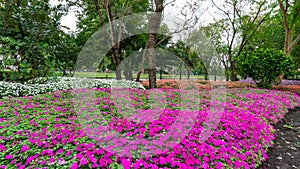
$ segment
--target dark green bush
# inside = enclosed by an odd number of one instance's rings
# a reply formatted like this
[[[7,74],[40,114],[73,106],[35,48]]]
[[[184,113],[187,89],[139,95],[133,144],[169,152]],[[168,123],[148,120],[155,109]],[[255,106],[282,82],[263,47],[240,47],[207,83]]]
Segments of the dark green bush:
[[[277,78],[282,74],[291,75],[296,70],[295,65],[291,57],[284,57],[283,52],[273,49],[268,49],[258,48],[251,51],[245,52],[237,59],[237,63],[236,67],[238,74],[242,75],[246,74],[250,77],[252,77],[256,84],[260,88],[271,88],[273,84],[275,84]]]

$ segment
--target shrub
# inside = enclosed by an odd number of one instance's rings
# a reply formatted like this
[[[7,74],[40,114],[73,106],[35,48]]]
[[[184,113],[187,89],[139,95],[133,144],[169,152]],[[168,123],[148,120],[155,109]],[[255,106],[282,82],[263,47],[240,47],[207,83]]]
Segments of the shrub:
[[[281,74],[292,74],[292,73],[295,69],[294,63],[292,59],[289,57],[284,57],[284,56],[282,51],[278,51],[274,49],[267,49],[259,48],[252,51],[244,53],[237,59],[237,70],[240,75],[246,74],[253,78],[258,88],[271,88],[273,83],[274,84],[277,77]]]

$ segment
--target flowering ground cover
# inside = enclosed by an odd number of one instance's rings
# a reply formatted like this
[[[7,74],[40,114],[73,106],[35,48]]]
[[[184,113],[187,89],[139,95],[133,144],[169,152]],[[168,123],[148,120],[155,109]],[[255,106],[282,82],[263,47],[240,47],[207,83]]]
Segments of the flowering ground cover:
[[[300,80],[285,80],[285,78],[282,82],[282,85],[274,86],[271,89],[283,91],[288,91],[296,93],[300,96]],[[255,82],[253,80],[249,79],[248,80],[234,81],[235,82],[227,81],[226,83],[226,87],[229,88],[256,88]],[[167,89],[172,88],[179,89],[177,88],[182,88],[185,86],[182,86],[182,82],[178,80],[164,79],[162,80],[157,80],[157,87],[159,88],[163,88]],[[211,89],[213,81],[197,80],[195,80],[191,81],[192,85],[198,88],[199,89]],[[149,88],[149,86],[148,81],[143,81],[142,84],[145,88]]]
[[[283,79],[282,81],[282,85],[300,85],[300,80],[291,80]],[[255,82],[251,79],[253,78],[247,78],[249,79],[241,80],[239,81],[242,82],[243,82],[251,84],[255,84]]]
[[[187,90],[171,89],[151,90],[98,88],[94,89],[66,90],[32,96],[7,98],[0,100],[0,168],[115,168],[230,168],[252,168],[256,167],[268,158],[267,152],[275,137],[275,131],[273,125],[277,123],[282,119],[289,109],[299,105],[300,99],[298,95],[288,92],[253,89],[227,89],[226,100],[218,103],[223,109],[217,113],[213,107],[217,104],[214,100],[214,94],[207,90],[203,90],[196,94]],[[151,95],[154,91],[155,95]]]
[[[161,80],[157,80],[157,86],[158,88],[171,89],[185,88],[184,84],[188,84],[188,83],[193,86],[198,88],[199,89],[211,89],[212,85],[212,83],[216,83],[214,81],[202,80],[185,80],[187,81],[181,80],[167,79],[163,79]],[[254,88],[255,86],[255,85],[250,83],[244,82],[233,82],[227,81],[229,82],[223,82],[226,83],[226,88]],[[143,81],[142,84],[145,88],[149,88],[149,82],[147,81]]]
[[[15,83],[0,81],[0,98],[6,97],[17,96],[32,96],[38,94],[42,94],[48,92],[52,92],[60,90],[64,90],[75,89],[73,90],[84,88],[134,88],[145,89],[141,84],[131,81],[123,80],[116,80],[94,79],[83,78],[69,77],[39,77],[28,81],[23,84],[19,83]]]
[[[296,93],[299,95],[300,95],[300,85],[280,85],[278,86],[274,86],[273,89],[283,91],[288,91]]]

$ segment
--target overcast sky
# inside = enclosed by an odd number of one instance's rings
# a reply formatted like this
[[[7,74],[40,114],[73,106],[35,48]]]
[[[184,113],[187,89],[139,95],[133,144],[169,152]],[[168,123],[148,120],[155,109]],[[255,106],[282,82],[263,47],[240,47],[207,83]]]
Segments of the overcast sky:
[[[202,13],[203,13],[200,18],[200,23],[205,24],[209,23],[213,21],[213,17],[219,17],[214,13],[215,9],[211,8],[211,4],[212,5],[209,0],[208,2],[203,2],[201,8],[202,9],[206,9],[204,8],[209,7],[209,10],[205,11],[198,11]],[[180,11],[183,7],[186,2],[187,1],[192,2],[192,0],[176,0],[173,6],[169,5],[166,7],[164,12],[171,16],[173,15],[174,16],[181,18],[183,18],[181,14],[180,15]],[[79,9],[74,8],[70,10],[70,11],[67,16],[62,17],[61,24],[70,28],[72,32],[76,30],[76,23],[77,19],[75,15],[75,11]],[[58,2],[58,0],[50,0],[50,2],[52,5],[56,5],[60,3],[65,3],[63,2]],[[198,2],[199,2],[199,0],[195,0]],[[171,0],[167,0],[167,2],[169,1]]]

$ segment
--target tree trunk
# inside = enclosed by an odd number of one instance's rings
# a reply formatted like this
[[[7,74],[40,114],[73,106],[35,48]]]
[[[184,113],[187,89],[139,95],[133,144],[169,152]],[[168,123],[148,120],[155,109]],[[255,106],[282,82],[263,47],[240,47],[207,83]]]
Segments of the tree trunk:
[[[72,70],[74,71],[70,72],[70,77],[73,77],[75,73],[75,64],[73,64]]]
[[[122,80],[121,71],[120,67],[119,69],[118,67],[115,72],[116,76],[116,80]]]
[[[113,63],[115,67],[116,80],[121,80],[122,78],[121,71],[119,67],[121,60],[120,55],[122,46],[121,45],[117,40],[122,38],[116,36],[115,30],[113,22],[114,22],[114,19],[113,14],[111,10],[110,1],[102,2],[103,4],[100,5],[100,3],[98,0],[94,0],[94,4],[95,6],[100,20],[100,24],[103,24],[102,16],[101,11],[101,6],[106,12],[110,30],[110,41],[107,42],[109,43],[111,48],[110,51],[112,55]],[[115,46],[112,46],[113,45]]]
[[[136,82],[140,82],[140,76],[142,72],[143,71],[140,71],[137,73]]]
[[[148,62],[148,67],[149,83],[149,87],[152,88],[156,88],[156,73],[155,64],[154,62],[156,53],[155,48],[156,47],[149,49]],[[150,41],[149,41],[150,43],[148,44],[154,43]],[[151,39],[153,38],[148,38]]]
[[[66,69],[66,63],[63,68],[63,73],[62,77],[63,77],[68,74],[66,72],[67,67]]]
[[[235,72],[235,62],[233,61],[232,60],[230,65],[232,66],[230,67],[231,73],[231,81],[236,81]]]
[[[204,77],[205,75],[204,79],[206,80],[209,80],[208,76],[208,72],[206,67],[204,67]]]
[[[149,28],[150,34],[149,32],[148,47],[148,63],[149,73],[148,71],[149,77],[149,85],[150,89],[152,88],[156,88],[156,78],[155,59],[156,53],[155,48],[156,50],[157,37],[158,29],[159,29],[162,17],[162,12],[164,9],[164,8],[163,4],[164,0],[155,0],[155,8],[154,13],[151,14],[149,18]]]
[[[208,73],[206,69],[205,70],[205,80],[209,80],[208,75]]]
[[[119,66],[121,62],[120,55],[120,50],[118,49],[121,49],[116,46],[115,46],[111,48],[112,57],[114,65],[116,70],[115,69],[116,80],[120,80],[122,79],[121,70]]]
[[[160,81],[162,78],[162,72],[163,74],[162,66],[160,66]]]
[[[224,71],[225,75],[226,81],[229,81],[229,69],[227,65],[225,60],[221,60],[222,63],[225,68],[225,73]],[[227,63],[228,63],[228,62],[227,61]]]
[[[124,70],[124,75],[126,80],[132,80],[133,79],[132,72],[131,70],[126,70],[125,72]]]
[[[182,79],[182,63],[180,63],[179,71],[179,75],[181,81]]]

